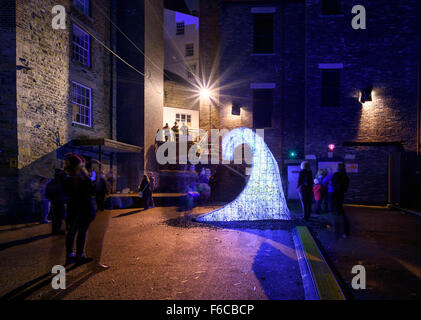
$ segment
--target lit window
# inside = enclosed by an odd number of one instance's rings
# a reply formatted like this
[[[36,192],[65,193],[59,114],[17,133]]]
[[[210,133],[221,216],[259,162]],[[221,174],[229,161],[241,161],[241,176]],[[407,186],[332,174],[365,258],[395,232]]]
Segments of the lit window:
[[[78,124],[91,127],[92,125],[92,89],[75,82],[72,82],[71,93],[71,102],[72,106],[73,122]]]
[[[273,33],[274,21],[274,15],[270,13],[266,15],[266,13],[262,14],[254,14],[254,32],[253,36],[254,46],[254,53],[263,54],[269,53],[273,53],[274,48],[273,43],[273,39],[274,31]]]
[[[73,27],[73,60],[79,61],[81,63],[86,66],[90,67],[90,35],[74,24]]]
[[[327,15],[334,15],[341,14],[341,1],[339,0],[323,0],[322,3],[322,14]]]
[[[74,0],[74,4],[78,9],[84,13],[89,16],[90,14],[90,0]]]
[[[185,27],[184,22],[178,22],[180,23],[176,23],[176,35],[184,35],[185,31]]]
[[[322,69],[322,106],[340,106],[340,69]]]
[[[190,43],[191,44],[186,44],[185,47],[185,54],[186,58],[188,56],[194,56],[194,44]]]
[[[181,114],[177,113],[176,116],[176,122],[180,124],[187,123],[189,125],[191,125],[191,115],[189,114]]]

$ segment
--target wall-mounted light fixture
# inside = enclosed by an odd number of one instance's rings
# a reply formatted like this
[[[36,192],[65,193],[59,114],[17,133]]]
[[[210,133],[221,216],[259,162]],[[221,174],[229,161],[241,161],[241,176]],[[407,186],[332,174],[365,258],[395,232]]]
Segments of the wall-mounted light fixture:
[[[360,101],[363,105],[366,102],[371,102],[372,100],[372,87],[367,87],[361,90],[361,97]]]
[[[237,102],[233,102],[232,105],[232,115],[240,116],[241,114],[241,107],[240,103]]]
[[[328,146],[329,150],[333,152],[336,146],[334,145],[336,144],[329,144]]]

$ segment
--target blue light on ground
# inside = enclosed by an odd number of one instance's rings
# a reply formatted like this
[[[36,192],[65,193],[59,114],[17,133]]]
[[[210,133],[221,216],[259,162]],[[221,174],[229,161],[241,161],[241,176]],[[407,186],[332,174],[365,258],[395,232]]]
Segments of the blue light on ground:
[[[262,138],[249,128],[237,128],[224,135],[222,142],[222,155],[225,160],[233,160],[235,148],[243,144],[247,144],[251,147],[253,161],[252,172],[246,187],[234,201],[198,219],[200,221],[233,221],[270,220],[289,220],[290,216],[283,190],[278,165],[274,157]]]

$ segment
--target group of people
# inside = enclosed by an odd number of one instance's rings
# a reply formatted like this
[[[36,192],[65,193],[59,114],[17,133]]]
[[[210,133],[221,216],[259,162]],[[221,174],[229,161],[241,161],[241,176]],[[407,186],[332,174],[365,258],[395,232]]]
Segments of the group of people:
[[[112,174],[107,175],[107,179],[102,171],[96,172],[86,170],[86,162],[84,158],[75,154],[67,154],[64,163],[64,170],[56,169],[54,178],[47,183],[45,190],[45,197],[51,202],[50,213],[52,224],[52,234],[64,234],[65,232],[61,229],[63,218],[66,223],[66,265],[75,262],[82,263],[89,260],[84,253],[87,232],[90,224],[96,218],[97,210],[102,211],[108,209],[106,200],[107,196],[111,191],[111,187],[113,182]],[[76,254],[73,252],[75,239],[76,237]]]
[[[349,178],[346,172],[344,163],[341,162],[337,164],[336,172],[328,173],[327,170],[322,169],[318,171],[314,180],[313,177],[309,162],[305,161],[301,163],[301,170],[299,174],[297,185],[297,190],[299,194],[303,211],[303,216],[306,221],[309,221],[312,208],[313,198],[315,202],[315,212],[319,214],[322,212],[330,212],[338,223],[335,223],[337,230],[341,224],[343,228],[341,229],[342,237],[347,238],[350,233],[349,222],[345,214],[343,206],[345,193],[347,192],[349,185]]]
[[[192,210],[195,205],[202,205],[208,202],[211,198],[213,191],[215,187],[215,176],[209,168],[201,167],[199,175],[196,170],[195,165],[191,165],[189,170],[192,174],[193,178],[187,186],[186,195],[180,205],[180,211],[188,211]]]
[[[179,125],[177,121],[172,125],[174,126],[170,128],[168,123],[166,123],[162,130],[165,138],[162,140],[168,141],[169,137],[173,135],[175,137],[175,141],[178,142],[179,140],[180,135],[187,137],[189,134],[189,127],[185,124],[187,123],[183,122],[181,127],[179,127]]]

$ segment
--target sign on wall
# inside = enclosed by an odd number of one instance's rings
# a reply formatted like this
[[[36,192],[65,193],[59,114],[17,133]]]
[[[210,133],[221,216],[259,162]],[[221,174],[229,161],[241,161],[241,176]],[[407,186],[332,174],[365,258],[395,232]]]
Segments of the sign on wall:
[[[346,172],[349,173],[358,173],[358,164],[354,163],[347,163],[346,166]]]

